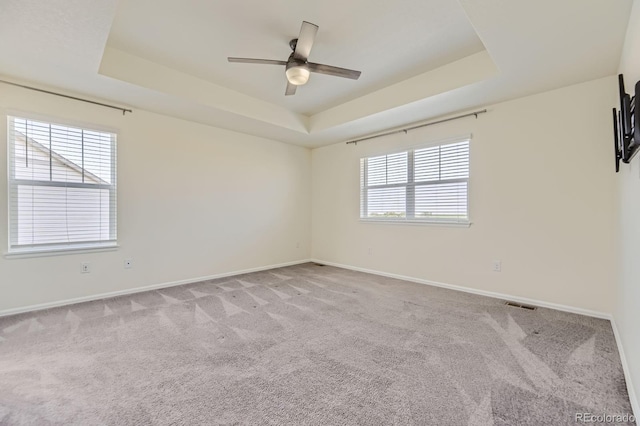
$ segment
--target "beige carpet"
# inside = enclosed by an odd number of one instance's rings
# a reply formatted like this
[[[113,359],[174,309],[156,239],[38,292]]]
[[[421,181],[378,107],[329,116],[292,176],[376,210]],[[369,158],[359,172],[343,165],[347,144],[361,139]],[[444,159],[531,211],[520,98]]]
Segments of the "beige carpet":
[[[10,317],[0,318],[0,425],[195,425],[199,424],[332,425],[354,424],[371,425],[575,425],[576,413],[628,415],[631,410],[610,322],[546,309],[532,311],[506,306],[498,300],[326,266],[306,264]]]

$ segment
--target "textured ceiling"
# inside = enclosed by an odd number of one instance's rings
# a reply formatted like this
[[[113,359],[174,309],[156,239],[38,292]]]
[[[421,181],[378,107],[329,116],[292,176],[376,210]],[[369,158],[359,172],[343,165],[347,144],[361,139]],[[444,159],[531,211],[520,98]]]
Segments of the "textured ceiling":
[[[395,2],[363,0],[311,2],[264,1],[260,0],[201,2],[189,2],[189,7],[171,0],[139,0],[121,2],[110,33],[108,46],[306,115],[313,114],[483,50],[483,46],[458,2],[449,0],[404,0],[401,8]],[[308,84],[300,88],[295,96],[284,97],[286,83],[283,66],[235,64],[228,63],[226,57],[233,56],[286,60],[291,52],[288,44],[290,39],[296,38],[304,19],[320,26],[309,61],[362,70],[362,77],[356,81],[317,74],[313,74]]]
[[[310,2],[287,0],[205,1],[131,0],[0,0],[0,57],[12,59],[0,62],[1,78],[130,106],[304,146],[319,146],[508,99],[616,74],[632,0],[536,0],[408,0],[398,3],[365,0]],[[289,53],[288,41],[297,35],[302,19],[320,26],[309,60],[363,71],[359,81],[316,75],[292,97],[284,97],[284,72],[282,67],[227,63],[227,55],[285,60]]]

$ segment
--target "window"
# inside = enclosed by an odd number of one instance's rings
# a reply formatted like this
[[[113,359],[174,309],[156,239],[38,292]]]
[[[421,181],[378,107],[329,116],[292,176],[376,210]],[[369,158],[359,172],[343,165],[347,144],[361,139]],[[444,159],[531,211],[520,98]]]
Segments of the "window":
[[[9,181],[9,252],[13,253],[115,246],[116,242],[116,134],[14,117],[8,117]]]
[[[386,155],[361,158],[361,219],[395,221],[468,223],[469,139]]]

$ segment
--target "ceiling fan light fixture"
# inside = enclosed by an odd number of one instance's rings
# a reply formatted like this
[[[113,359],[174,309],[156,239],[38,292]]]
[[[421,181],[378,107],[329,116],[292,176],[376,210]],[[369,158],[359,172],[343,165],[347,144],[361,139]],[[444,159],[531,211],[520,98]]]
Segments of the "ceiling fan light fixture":
[[[308,62],[308,58],[314,42],[316,34],[318,30],[318,26],[307,21],[303,21],[298,38],[293,39],[289,42],[289,46],[293,51],[286,61],[267,59],[232,57],[227,58],[229,62],[234,62],[254,64],[285,65],[285,73],[287,81],[285,92],[285,96],[290,96],[296,93],[297,86],[303,85],[307,83],[310,77],[311,72],[356,80],[360,77],[361,71],[352,70],[319,63]]]
[[[308,66],[305,64],[295,64],[291,66],[287,66],[286,73],[287,80],[294,85],[303,85],[307,83],[310,76],[310,72]]]

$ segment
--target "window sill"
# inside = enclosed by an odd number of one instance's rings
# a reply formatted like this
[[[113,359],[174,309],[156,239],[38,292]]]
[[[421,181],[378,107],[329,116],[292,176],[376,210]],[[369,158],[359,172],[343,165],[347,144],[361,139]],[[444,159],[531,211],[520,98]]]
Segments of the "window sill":
[[[104,246],[92,246],[72,248],[61,248],[55,249],[51,248],[47,249],[25,250],[11,251],[4,254],[4,258],[9,259],[16,259],[27,258],[42,257],[66,255],[86,253],[104,252],[111,251],[115,251],[119,249],[119,245],[108,245]]]
[[[433,226],[450,227],[465,228],[469,228],[473,222],[468,221],[462,222],[432,221],[420,220],[404,220],[382,219],[370,219],[360,218],[359,222],[364,223],[387,224],[392,225]]]

